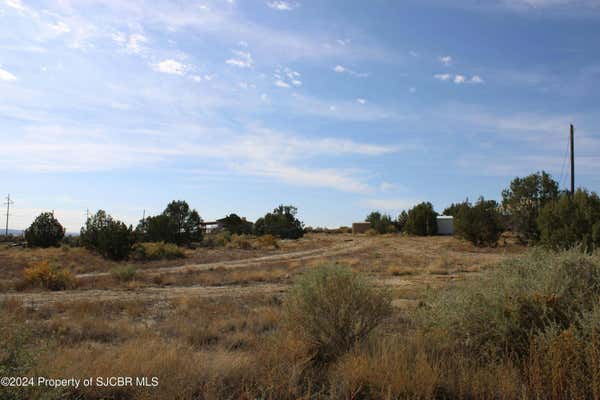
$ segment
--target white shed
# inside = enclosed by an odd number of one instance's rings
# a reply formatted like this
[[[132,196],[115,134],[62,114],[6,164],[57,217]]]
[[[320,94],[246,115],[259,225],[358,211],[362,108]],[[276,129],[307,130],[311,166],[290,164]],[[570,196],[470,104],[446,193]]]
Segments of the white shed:
[[[450,216],[440,215],[442,216],[437,216],[437,224],[438,234],[441,235],[452,235],[454,231],[453,226],[453,218],[454,217]]]

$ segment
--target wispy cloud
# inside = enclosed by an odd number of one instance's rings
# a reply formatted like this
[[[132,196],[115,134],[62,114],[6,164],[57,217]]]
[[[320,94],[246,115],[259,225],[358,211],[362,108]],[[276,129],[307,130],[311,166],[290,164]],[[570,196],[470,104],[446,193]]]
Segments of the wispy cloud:
[[[235,58],[226,59],[226,63],[233,66],[241,68],[251,68],[254,64],[252,56],[250,52],[246,52],[238,50],[231,50],[235,56]]]
[[[356,77],[368,77],[369,75],[368,73],[358,72],[351,69],[338,64],[333,69],[334,72],[339,73],[346,73]]]
[[[169,74],[184,75],[186,71],[187,66],[175,60],[169,59],[157,63],[153,66],[156,71]]]
[[[1,68],[0,69],[0,81],[5,81],[12,82],[17,80],[17,77],[11,73]]]
[[[299,3],[295,2],[285,1],[271,1],[266,3],[268,7],[279,11],[290,11],[298,7],[299,7]]]
[[[478,75],[475,75],[468,79],[465,75],[459,74],[451,74],[445,73],[443,74],[435,74],[434,77],[436,79],[442,81],[452,82],[459,85],[467,83],[470,84],[484,84],[484,80]]]
[[[451,65],[453,60],[451,56],[443,56],[438,58],[441,64],[445,66],[449,66]]]

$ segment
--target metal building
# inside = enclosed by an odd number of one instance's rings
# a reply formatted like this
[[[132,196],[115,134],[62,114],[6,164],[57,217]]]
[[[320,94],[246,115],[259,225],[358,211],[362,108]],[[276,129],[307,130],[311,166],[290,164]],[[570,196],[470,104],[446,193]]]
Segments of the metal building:
[[[437,216],[437,224],[438,234],[441,235],[452,235],[454,231],[453,226],[453,218],[454,217],[450,216],[440,215],[442,216]]]

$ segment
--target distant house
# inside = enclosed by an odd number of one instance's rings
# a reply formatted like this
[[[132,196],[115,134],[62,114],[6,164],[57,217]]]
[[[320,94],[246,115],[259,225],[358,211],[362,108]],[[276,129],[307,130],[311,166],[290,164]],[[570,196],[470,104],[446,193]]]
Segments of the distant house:
[[[200,227],[201,225],[205,232],[205,233],[216,232],[222,230],[223,226],[223,219],[218,219],[220,220],[212,221],[204,221],[200,223]]]
[[[371,228],[371,224],[368,222],[361,222],[357,223],[353,223],[352,226],[352,233],[355,234],[365,233],[367,231]]]
[[[450,216],[440,215],[442,216],[437,216],[437,226],[438,234],[441,235],[453,235],[454,231],[453,224],[453,218],[454,217]]]

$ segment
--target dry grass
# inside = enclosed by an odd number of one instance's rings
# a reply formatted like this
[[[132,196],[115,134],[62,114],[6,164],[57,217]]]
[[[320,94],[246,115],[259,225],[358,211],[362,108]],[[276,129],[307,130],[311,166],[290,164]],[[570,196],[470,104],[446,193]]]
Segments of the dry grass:
[[[573,384],[580,379],[566,370],[584,363],[589,382],[600,382],[597,365],[600,358],[598,348],[579,342],[550,341],[536,343],[536,355],[524,366],[504,361],[483,364],[464,355],[447,353],[441,341],[426,337],[415,322],[414,310],[420,310],[427,293],[462,284],[469,274],[482,268],[521,251],[511,244],[494,249],[480,249],[451,237],[417,238],[394,235],[362,236],[356,241],[370,241],[368,249],[350,250],[341,254],[267,262],[240,268],[190,269],[181,273],[151,272],[153,268],[191,263],[233,260],[315,248],[345,242],[351,235],[315,234],[297,241],[277,240],[279,248],[245,249],[239,247],[186,250],[186,259],[131,264],[138,270],[134,279],[121,281],[110,275],[80,279],[79,294],[89,289],[111,290],[123,288],[142,295],[147,287],[172,287],[184,293],[179,297],[118,298],[108,301],[100,296],[74,301],[36,302],[9,297],[0,302],[0,321],[2,325],[35,332],[28,340],[28,346],[35,348],[35,360],[26,372],[30,374],[61,377],[114,376],[157,376],[159,387],[89,388],[64,392],[62,398],[111,399],[344,399],[354,398],[375,399],[479,398],[534,399],[536,394],[552,390],[554,381],[570,394],[575,394]],[[345,265],[374,279],[376,285],[387,285],[395,306],[391,314],[369,339],[323,369],[311,368],[311,347],[282,328],[282,295],[254,294],[251,289],[260,283],[286,284],[325,262]],[[9,261],[8,273],[0,282],[10,286],[11,275],[17,278],[28,263],[35,259],[54,258],[73,272],[108,271],[122,264],[105,261],[82,249],[60,250],[0,249],[0,262]],[[236,284],[249,290],[211,298],[187,296],[184,289],[192,285],[219,286]],[[567,348],[578,349],[583,361],[569,359]]]

